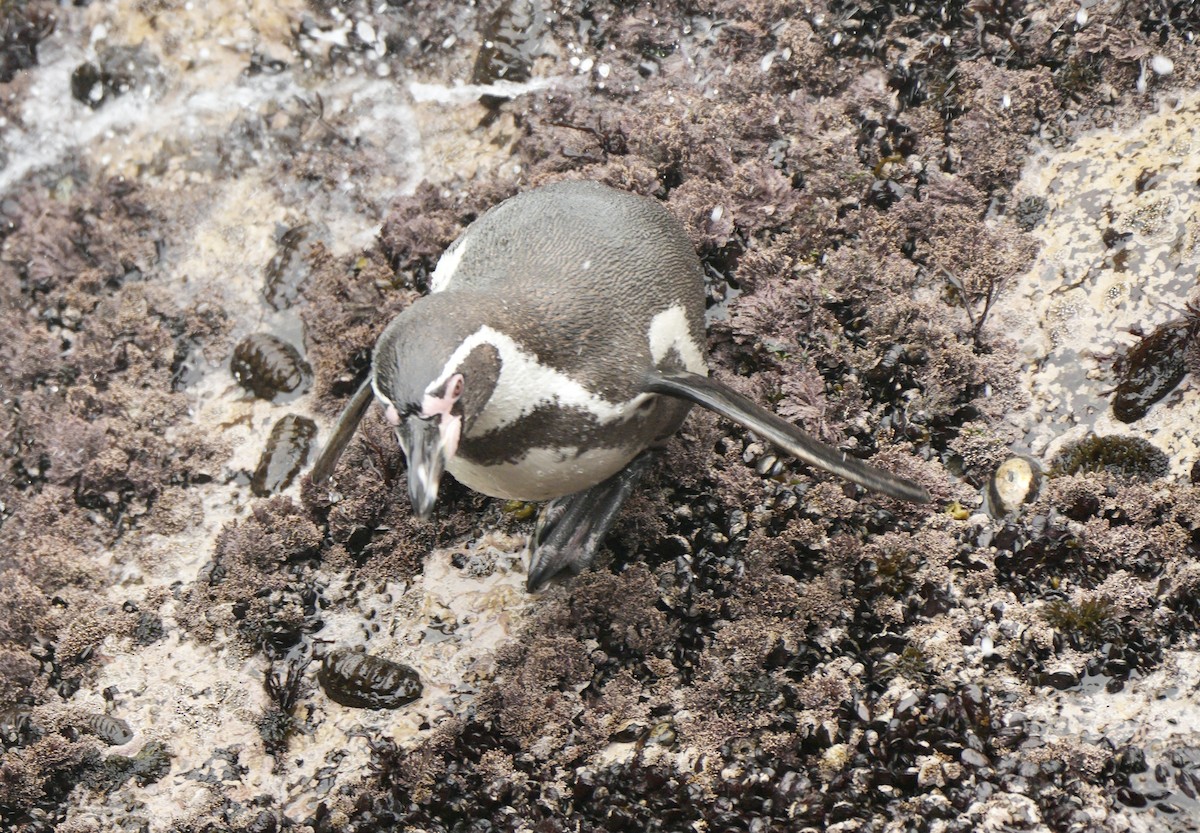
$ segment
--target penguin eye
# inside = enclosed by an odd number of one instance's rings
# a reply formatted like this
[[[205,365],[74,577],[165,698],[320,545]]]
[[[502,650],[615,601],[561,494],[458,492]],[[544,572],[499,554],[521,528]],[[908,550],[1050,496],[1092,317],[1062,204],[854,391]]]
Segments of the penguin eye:
[[[463,378],[461,374],[456,374],[451,380],[446,392],[449,398],[457,400],[462,394],[464,386]]]

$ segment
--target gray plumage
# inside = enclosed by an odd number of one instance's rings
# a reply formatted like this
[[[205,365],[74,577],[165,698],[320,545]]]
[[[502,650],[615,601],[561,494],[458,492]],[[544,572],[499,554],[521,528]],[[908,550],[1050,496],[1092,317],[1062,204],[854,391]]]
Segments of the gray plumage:
[[[653,363],[646,337],[654,316],[675,305],[685,311],[690,339],[702,350],[704,343],[704,293],[701,267],[695,252],[677,221],[655,200],[610,189],[596,183],[568,181],[519,194],[486,212],[453,244],[447,255],[459,261],[439,291],[484,293],[481,303],[501,306],[497,317],[505,332],[534,352],[545,365],[556,367],[611,401],[628,400],[641,391],[640,371]],[[673,364],[684,367],[677,355]]]

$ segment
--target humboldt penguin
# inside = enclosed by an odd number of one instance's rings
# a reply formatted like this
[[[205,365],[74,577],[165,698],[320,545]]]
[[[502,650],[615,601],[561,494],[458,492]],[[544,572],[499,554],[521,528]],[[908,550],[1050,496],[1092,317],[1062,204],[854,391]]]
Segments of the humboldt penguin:
[[[371,374],[347,406],[311,473],[314,483],[326,481],[372,399],[377,399],[407,458],[409,495],[416,516],[427,520],[433,510],[444,470],[468,487],[493,497],[545,502],[533,534],[527,585],[532,592],[561,571],[579,572],[591,564],[618,511],[666,440],[677,431],[694,403],[741,424],[807,464],[895,498],[923,502],[930,498],[919,485],[864,463],[818,441],[790,423],[708,377],[704,327],[705,297],[702,266],[681,226],[658,201],[585,181],[565,181],[517,194],[478,217],[442,255],[431,277],[430,293],[392,319],[375,344]]]

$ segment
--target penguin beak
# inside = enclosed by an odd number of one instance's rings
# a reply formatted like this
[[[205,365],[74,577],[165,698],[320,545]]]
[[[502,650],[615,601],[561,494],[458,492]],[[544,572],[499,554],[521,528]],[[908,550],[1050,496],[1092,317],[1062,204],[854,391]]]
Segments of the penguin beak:
[[[408,466],[408,488],[410,500],[415,514],[420,520],[428,520],[431,516],[437,499],[440,482],[447,460],[456,453],[461,422],[458,417],[438,416],[431,418],[414,415],[406,418],[397,429],[400,442],[406,453]]]
[[[438,420],[409,415],[397,429],[400,442],[406,453],[408,469],[408,492],[414,512],[419,519],[427,521],[432,514],[437,497],[440,481],[445,465],[445,454]]]

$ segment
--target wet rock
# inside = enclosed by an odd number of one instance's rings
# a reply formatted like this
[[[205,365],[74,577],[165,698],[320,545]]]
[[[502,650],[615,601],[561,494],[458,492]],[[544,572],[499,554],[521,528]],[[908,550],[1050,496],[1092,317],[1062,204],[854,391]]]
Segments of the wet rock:
[[[1167,751],[1151,770],[1146,764],[1144,753],[1139,761],[1141,769],[1125,767],[1123,771],[1131,774],[1129,788],[1149,801],[1157,812],[1155,816],[1163,821],[1162,829],[1171,833],[1182,833],[1190,828],[1200,812],[1200,748],[1193,746],[1182,746]]]
[[[1128,823],[1118,778],[1066,764],[1039,769],[1044,696],[1026,685],[1064,658],[1091,677],[1091,657],[1058,657],[1042,641],[1023,646],[1010,628],[1033,621],[1056,588],[1093,588],[1107,575],[1130,570],[1129,585],[1164,583],[1162,602],[1130,624],[1187,646],[1195,635],[1195,582],[1169,562],[1191,544],[1197,516],[1183,489],[1161,482],[1165,509],[1145,506],[1147,489],[1090,477],[1047,483],[1065,498],[1000,524],[970,524],[847,500],[836,490],[766,480],[740,461],[747,440],[696,415],[663,463],[667,472],[631,501],[601,574],[539,601],[535,620],[475,675],[485,690],[411,737],[363,725],[378,772],[298,779],[282,754],[279,773],[266,773],[254,740],[204,782],[215,823],[242,829],[376,830],[555,826],[571,829],[981,829],[986,813],[1026,828]],[[544,59],[550,73],[593,58],[598,69],[566,88],[513,101],[515,133],[471,137],[505,144],[498,163],[431,182],[388,220],[384,244],[357,258],[369,266],[315,268],[294,307],[309,328],[323,414],[357,387],[381,322],[408,303],[459,228],[519,183],[584,176],[664,198],[708,243],[709,279],[747,290],[709,332],[714,373],[735,377],[863,454],[907,455],[912,442],[928,477],[940,476],[948,442],[971,420],[991,427],[967,480],[982,485],[1019,435],[1006,415],[1024,413],[1006,328],[968,329],[964,305],[982,319],[987,292],[1013,283],[1019,211],[981,222],[1022,164],[1029,136],[1007,113],[1037,104],[1036,127],[1056,144],[1100,118],[1091,89],[1132,84],[1095,56],[1095,79],[1069,98],[1033,85],[1075,54],[1072,26],[1001,3],[975,3],[961,15],[924,2],[902,10],[837,1],[781,17],[778,4],[722,5],[707,22],[691,6],[666,2],[632,14],[627,4],[544,4],[559,55]],[[77,420],[123,452],[85,480],[88,496],[120,491],[122,473],[144,456],[171,478],[151,433],[187,424],[187,413],[159,415],[142,435],[118,419],[146,389],[166,390],[171,345],[139,335],[127,355],[160,366],[153,377],[134,364],[116,389],[108,331],[86,302],[119,290],[130,256],[112,241],[155,238],[103,230],[112,209],[71,196],[69,180],[36,212],[0,210],[7,254],[0,264],[16,303],[0,306],[9,333],[30,330],[10,348],[14,406],[0,409],[0,436],[17,419],[12,483],[0,477],[8,616],[0,616],[4,652],[28,658],[32,635],[105,600],[103,577],[51,582],[27,567],[43,524],[102,557],[116,535],[72,500],[79,475],[45,426]],[[323,606],[294,592],[356,567],[371,581],[408,579],[430,547],[473,538],[495,518],[462,501],[434,532],[407,526],[408,507],[391,495],[397,460],[357,443],[355,463],[380,467],[372,483],[286,509],[284,498],[251,501],[249,516],[228,523],[206,569],[182,574],[173,618],[205,647],[272,654],[306,642]],[[417,61],[433,83],[471,73],[480,39],[468,31],[504,1],[473,7],[400,0],[391,4],[307,4],[324,38],[312,62],[262,33],[261,53],[291,60],[276,86],[259,76],[246,89],[291,91],[294,71],[306,89],[356,101],[358,40],[386,45],[395,69]],[[288,106],[263,101],[237,124],[240,166],[287,144],[296,150],[280,167],[252,170],[294,200],[293,172],[305,193],[359,186],[379,170],[354,111],[334,99],[300,142],[275,130]],[[52,827],[118,819],[137,829],[140,801],[172,799],[162,787],[145,799],[128,786],[108,802],[74,786],[101,763],[94,737],[71,749],[58,734],[25,774],[7,754],[0,803]],[[640,720],[635,740],[673,712],[675,743],[700,765],[655,764],[671,746],[624,747],[626,762],[593,754],[613,727]],[[309,772],[329,734],[289,697],[277,697],[262,725],[277,751],[300,731]],[[72,672],[67,654],[20,679],[0,660],[5,699],[48,696]],[[202,172],[165,153],[137,172],[197,173],[202,191],[145,189],[151,206],[226,198]],[[222,708],[205,742],[252,735],[257,714]],[[880,529],[925,536],[912,559],[881,560]],[[959,299],[919,289],[940,263],[961,277]],[[1196,62],[1172,27],[1164,45],[1181,80],[1195,76]],[[181,742],[193,748],[204,697],[182,701]],[[987,710],[973,693],[944,687],[965,675],[1002,694]],[[994,639],[993,661],[1030,664],[976,667],[968,646]],[[920,143],[906,162],[884,158],[909,140],[891,127],[903,120]],[[895,43],[933,44],[919,61],[895,62]],[[1150,802],[1177,777],[1166,763],[1165,784],[1127,784]],[[382,634],[394,614],[383,604],[366,625]],[[881,128],[856,154],[857,121]],[[761,450],[753,459],[768,476],[785,472]],[[74,222],[29,232],[56,210]],[[958,157],[959,177],[936,171],[941,156]],[[228,53],[235,70],[255,61],[246,47]],[[808,368],[812,384],[789,389],[796,367]],[[649,564],[644,593],[630,590],[640,565]],[[83,7],[28,0],[67,16]],[[179,233],[166,244],[182,257],[191,251]],[[325,142],[345,169],[314,155]],[[1013,704],[1028,703],[1037,716],[1018,721]],[[1115,11],[1089,5],[1096,26]],[[368,439],[390,439],[383,425],[368,426]],[[728,746],[743,737],[759,737],[761,748]],[[107,447],[79,444],[85,462]],[[871,561],[864,594],[856,564]],[[140,546],[124,526],[119,549]],[[97,260],[94,286],[77,280]],[[356,34],[360,19],[381,38]],[[853,316],[832,307],[849,296]],[[1133,32],[1145,11],[1126,13]],[[172,233],[192,228],[167,216]],[[1001,597],[1010,611],[987,615]]]

